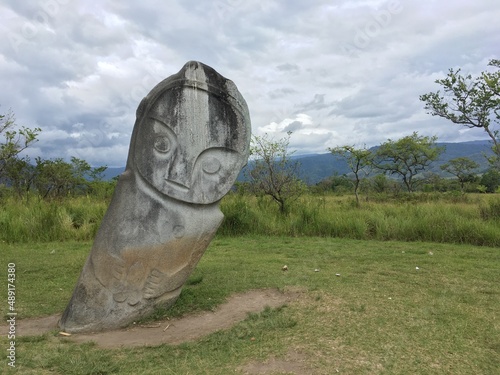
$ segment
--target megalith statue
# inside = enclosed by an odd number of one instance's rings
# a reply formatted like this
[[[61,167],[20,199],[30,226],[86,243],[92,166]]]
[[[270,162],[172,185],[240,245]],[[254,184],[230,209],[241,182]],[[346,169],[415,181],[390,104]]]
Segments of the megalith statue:
[[[119,178],[113,197],[96,236],[91,252],[84,266],[70,301],[59,322],[60,328],[67,332],[89,332],[123,327],[152,312],[156,306],[169,307],[176,301],[184,284],[207,248],[223,218],[219,205],[221,199],[231,188],[241,169],[247,163],[251,129],[248,109],[245,101],[232,81],[225,78],[210,67],[199,62],[189,61],[179,72],[157,84],[138,106],[125,172]]]

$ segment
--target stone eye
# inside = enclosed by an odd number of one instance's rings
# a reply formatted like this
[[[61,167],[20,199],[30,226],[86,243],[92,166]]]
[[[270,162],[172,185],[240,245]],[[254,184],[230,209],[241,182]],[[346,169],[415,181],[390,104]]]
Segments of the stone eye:
[[[202,162],[202,169],[205,173],[209,174],[213,174],[217,173],[220,169],[221,168],[221,164],[219,160],[218,159],[214,157],[209,157],[211,158],[208,158]]]
[[[169,137],[166,135],[157,135],[154,142],[154,147],[158,152],[162,153],[166,153],[170,151],[171,149],[171,143]]]

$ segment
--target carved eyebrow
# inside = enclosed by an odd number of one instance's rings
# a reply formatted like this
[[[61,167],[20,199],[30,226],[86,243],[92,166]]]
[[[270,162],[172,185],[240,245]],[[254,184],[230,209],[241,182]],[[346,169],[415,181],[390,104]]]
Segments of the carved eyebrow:
[[[170,140],[174,143],[175,147],[177,147],[178,139],[177,140],[177,135],[171,127],[169,126],[164,122],[154,117],[149,117],[154,121],[153,130],[154,134],[157,135],[165,134],[169,136]],[[163,128],[157,130],[154,128],[158,125],[157,124],[161,126]]]
[[[154,116],[149,116],[150,118],[151,119],[158,122],[162,125],[170,129],[172,128],[165,122],[159,118]]]
[[[237,159],[241,156],[239,152],[235,150],[223,147],[211,147],[204,150],[198,155],[196,159],[196,163],[198,163],[206,157],[207,157],[207,153],[210,157],[210,155],[215,153],[217,157],[222,155],[220,154],[225,154],[225,156],[229,156],[233,158]],[[222,163],[221,164],[224,168],[228,167]]]
[[[160,132],[164,132],[164,131],[176,140],[177,140],[177,134],[176,134],[174,129],[166,123],[163,121],[153,116],[150,116],[150,120],[151,118],[155,123],[155,125],[158,124],[164,128],[164,130],[160,130]],[[154,130],[155,133],[157,133],[157,130]],[[153,126],[153,130],[155,127],[156,126]]]

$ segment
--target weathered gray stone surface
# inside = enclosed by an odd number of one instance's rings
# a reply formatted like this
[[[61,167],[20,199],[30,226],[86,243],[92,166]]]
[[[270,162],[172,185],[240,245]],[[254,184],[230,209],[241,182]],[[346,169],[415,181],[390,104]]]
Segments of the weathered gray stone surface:
[[[120,176],[116,189],[69,303],[59,323],[60,328],[68,332],[88,332],[122,327],[152,312],[156,306],[170,307],[180,294],[183,285],[197,264],[221,223],[223,215],[219,209],[220,199],[228,192],[248,158],[250,135],[250,120],[246,103],[234,84],[206,65],[193,61],[187,63],[178,73],[162,81],[143,99],[138,108],[125,172]]]

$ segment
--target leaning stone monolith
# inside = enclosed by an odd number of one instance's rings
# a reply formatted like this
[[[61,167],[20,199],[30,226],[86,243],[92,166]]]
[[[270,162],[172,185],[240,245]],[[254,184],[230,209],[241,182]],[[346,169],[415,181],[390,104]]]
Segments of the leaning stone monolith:
[[[89,332],[123,327],[152,312],[156,306],[169,307],[175,302],[184,284],[208,246],[223,218],[219,205],[221,198],[229,191],[241,169],[247,162],[251,130],[248,109],[245,101],[232,81],[225,78],[210,67],[199,62],[188,62],[180,71],[161,82],[143,99],[137,110],[125,173],[120,176],[111,202],[97,234],[90,254],[84,266],[70,301],[59,322],[60,328],[67,332]]]

